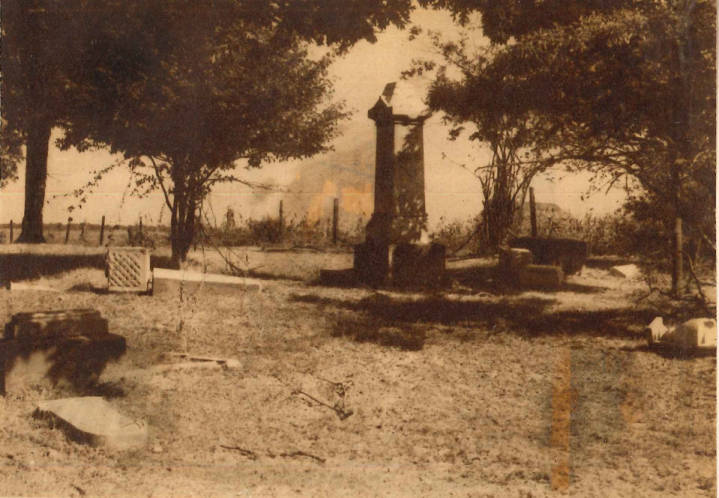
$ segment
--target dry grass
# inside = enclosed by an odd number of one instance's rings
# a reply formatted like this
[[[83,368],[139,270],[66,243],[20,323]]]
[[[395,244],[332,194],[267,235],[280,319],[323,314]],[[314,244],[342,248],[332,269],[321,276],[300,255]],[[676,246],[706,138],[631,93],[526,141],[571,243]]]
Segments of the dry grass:
[[[126,336],[130,349],[121,362],[109,366],[97,391],[124,412],[149,421],[152,430],[148,448],[119,454],[68,442],[61,432],[29,417],[35,400],[63,394],[37,387],[0,398],[0,495],[73,496],[81,490],[88,495],[307,496],[551,496],[715,496],[715,361],[713,357],[668,357],[646,349],[640,331],[657,310],[632,304],[631,295],[643,290],[594,270],[575,278],[565,292],[498,294],[472,287],[467,279],[445,292],[432,295],[359,289],[330,289],[290,280],[269,280],[261,293],[216,294],[205,291],[188,296],[109,295],[79,290],[60,293],[0,291],[0,320],[20,311],[92,307],[108,318],[113,332]],[[183,350],[198,354],[238,358],[241,370],[176,372],[138,380],[116,380],[127,370],[161,362],[161,352]],[[263,261],[275,276],[308,277],[323,264],[341,265],[347,255],[267,253]],[[43,278],[60,289],[92,289],[102,285],[102,269],[76,268]],[[298,391],[354,413],[343,420],[331,409],[315,402]]]

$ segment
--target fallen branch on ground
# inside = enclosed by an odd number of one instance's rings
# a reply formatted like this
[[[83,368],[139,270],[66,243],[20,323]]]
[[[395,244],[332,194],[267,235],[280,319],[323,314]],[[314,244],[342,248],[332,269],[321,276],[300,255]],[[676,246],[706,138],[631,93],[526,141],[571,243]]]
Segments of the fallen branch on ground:
[[[310,458],[315,460],[320,463],[324,464],[326,461],[325,459],[308,453],[300,450],[297,451],[281,453],[277,456],[284,457],[295,457],[302,456]],[[275,455],[268,451],[268,455],[273,458]]]
[[[252,451],[238,446],[232,446],[222,445],[221,443],[220,447],[224,449],[238,451],[240,454],[249,458],[252,460],[256,460],[258,458],[256,454]]]
[[[333,406],[326,403],[303,391],[299,390],[296,390],[291,393],[294,395],[303,395],[315,402],[332,410],[337,414],[340,420],[344,420],[353,414],[353,410],[346,410],[340,406]]]
[[[348,385],[351,385],[351,382],[348,384],[342,382],[338,382],[327,379],[322,377],[318,375],[315,375],[310,372],[305,372],[308,374],[333,386],[336,392],[340,397],[344,398],[348,388]]]

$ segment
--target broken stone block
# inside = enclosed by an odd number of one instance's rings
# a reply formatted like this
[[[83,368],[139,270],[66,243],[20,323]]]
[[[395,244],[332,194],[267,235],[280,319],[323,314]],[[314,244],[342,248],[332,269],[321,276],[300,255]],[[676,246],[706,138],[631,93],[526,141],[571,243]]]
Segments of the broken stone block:
[[[118,412],[106,401],[101,397],[76,397],[54,400],[47,400],[38,402],[35,413],[37,417],[50,419],[64,429],[70,439],[95,446],[100,445],[119,450],[125,450],[141,447],[146,444],[148,433],[146,422],[134,420]]]
[[[164,294],[178,294],[181,288],[186,292],[195,292],[200,289],[227,291],[259,291],[262,285],[261,281],[256,279],[218,274],[196,272],[184,270],[175,270],[159,268],[153,269],[153,278],[152,291],[153,295]]]
[[[645,330],[645,334],[650,345],[660,342],[663,336],[667,333],[669,329],[664,323],[662,317],[655,317],[653,321],[649,324]]]
[[[530,250],[533,256],[534,263],[545,265],[549,265],[560,266],[565,275],[570,275],[580,271],[586,260],[588,255],[588,247],[586,242],[579,240],[557,238],[559,239],[553,239],[533,237],[522,237],[511,240],[509,246],[515,248],[524,248]]]
[[[564,281],[564,273],[561,267],[548,265],[537,265],[531,264],[526,266],[519,271],[519,283],[522,288],[543,289],[556,289],[560,288]]]
[[[504,282],[513,285],[519,285],[519,271],[533,262],[533,258],[532,254],[529,250],[520,248],[502,248],[499,253],[499,260],[497,269],[499,279]]]
[[[626,265],[622,265],[614,266],[610,269],[610,274],[617,277],[628,279],[635,279],[641,276],[641,272],[637,265],[633,264]]]
[[[393,251],[392,264],[392,279],[394,284],[398,286],[415,286],[436,287],[442,283],[445,275],[445,259],[446,249],[443,245],[434,243],[428,244],[415,244],[403,243],[397,245]]]
[[[709,349],[716,348],[717,344],[717,339],[716,320],[711,318],[700,318],[689,320],[673,328],[668,328],[661,334],[663,323],[657,322],[662,319],[658,317],[650,324],[649,328],[652,332],[650,344],[659,344],[683,350],[700,349]]]
[[[110,360],[119,358],[126,351],[126,343],[123,337],[108,332],[107,322],[95,310],[66,310],[60,311],[15,314],[5,328],[4,337],[0,342],[0,394],[17,391],[26,386],[37,384],[48,384],[52,386],[66,384],[76,388],[83,388],[95,381]]]

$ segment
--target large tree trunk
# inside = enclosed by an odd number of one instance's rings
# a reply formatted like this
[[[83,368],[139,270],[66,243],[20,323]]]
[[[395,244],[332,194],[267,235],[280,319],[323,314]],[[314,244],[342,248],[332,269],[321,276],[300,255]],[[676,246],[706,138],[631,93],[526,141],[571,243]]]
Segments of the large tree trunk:
[[[680,166],[683,162],[677,161],[673,164],[672,187],[672,199],[674,206],[674,227],[672,239],[672,275],[671,291],[674,296],[679,296],[681,282],[683,281],[683,226],[681,214],[681,187]]]
[[[25,199],[24,214],[22,222],[22,230],[17,242],[24,243],[42,243],[46,241],[43,235],[43,208],[45,200],[45,195],[47,175],[47,161],[51,126],[48,121],[38,120],[31,127],[27,134],[26,152],[25,189]]]
[[[171,258],[172,264],[175,268],[179,268],[186,258],[195,236],[197,201],[194,196],[192,190],[187,188],[182,179],[176,178],[171,223]]]

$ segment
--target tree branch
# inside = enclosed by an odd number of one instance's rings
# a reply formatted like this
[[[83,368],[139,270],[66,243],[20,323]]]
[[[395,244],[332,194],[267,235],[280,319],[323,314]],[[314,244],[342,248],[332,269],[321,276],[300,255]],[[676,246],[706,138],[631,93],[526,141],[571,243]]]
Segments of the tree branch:
[[[173,207],[169,197],[169,194],[160,175],[159,168],[153,157],[148,155],[147,157],[149,158],[153,165],[153,168],[157,179],[163,193],[166,204],[171,211]]]

